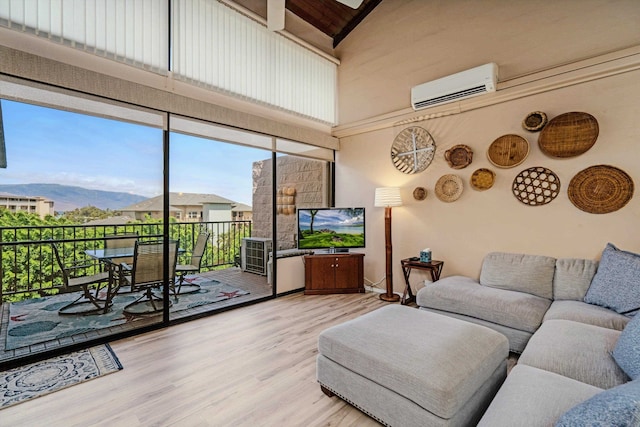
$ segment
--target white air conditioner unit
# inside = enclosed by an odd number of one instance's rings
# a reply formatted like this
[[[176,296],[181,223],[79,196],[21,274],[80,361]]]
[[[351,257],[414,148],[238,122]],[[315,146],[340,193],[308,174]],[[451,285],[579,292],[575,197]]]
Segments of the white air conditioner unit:
[[[416,86],[411,89],[411,101],[413,109],[417,110],[463,99],[491,92],[495,92],[497,83],[498,71],[498,66],[494,63],[490,63]]]

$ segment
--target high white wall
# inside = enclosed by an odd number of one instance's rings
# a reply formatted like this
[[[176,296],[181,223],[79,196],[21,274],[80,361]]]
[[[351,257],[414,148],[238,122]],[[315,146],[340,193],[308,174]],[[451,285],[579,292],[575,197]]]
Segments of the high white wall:
[[[379,186],[400,186],[405,206],[393,208],[394,290],[402,293],[404,283],[399,260],[418,255],[421,248],[432,247],[434,259],[444,260],[443,277],[458,274],[478,277],[484,255],[490,250],[597,259],[608,241],[621,248],[640,253],[640,149],[640,72],[637,61],[622,74],[604,73],[589,81],[577,80],[539,93],[535,91],[499,103],[439,117],[426,111],[414,113],[409,107],[409,89],[413,85],[488,62],[497,62],[500,68],[500,89],[513,90],[513,82],[536,87],[535,78],[554,68],[556,80],[564,75],[588,75],[584,60],[632,49],[631,57],[638,54],[640,3],[633,1],[586,0],[588,4],[571,0],[564,2],[437,1],[431,2],[400,0],[382,3],[339,47],[342,63],[340,69],[340,124],[333,133],[341,138],[336,164],[336,204],[365,206],[367,210],[367,243],[364,276],[371,282],[380,281],[385,275],[384,209],[373,207],[374,189]],[[544,111],[550,119],[565,112],[584,111],[597,118],[601,131],[595,145],[583,155],[562,160],[544,155],[537,145],[538,133],[527,132],[521,125],[528,112]],[[626,171],[636,183],[636,194],[625,207],[611,214],[589,214],[573,206],[566,193],[570,181],[581,169],[600,164],[614,165]],[[396,135],[409,125],[425,127],[436,140],[437,149],[434,162],[423,172],[408,176],[396,170],[390,159],[390,147]],[[560,195],[548,205],[532,207],[520,203],[510,191],[514,177],[523,169],[541,165],[555,172],[561,180]],[[512,133],[523,136],[530,142],[530,154],[523,164],[510,169],[498,169],[487,160],[486,151],[495,138]],[[443,174],[455,173],[463,179],[465,188],[461,197],[451,204],[440,201],[434,194],[435,183]],[[453,170],[445,161],[444,152],[456,144],[466,144],[474,150],[473,163],[465,169]],[[474,170],[481,167],[491,168],[497,175],[494,187],[484,192],[473,190],[468,182]],[[426,187],[429,196],[422,202],[411,197],[414,187]],[[414,271],[411,284],[416,285],[428,276]],[[607,61],[593,61],[598,70]],[[501,92],[486,97],[501,97]]]
[[[405,125],[344,137],[336,160],[337,204],[365,206],[367,210],[367,244],[365,262],[365,276],[372,281],[380,280],[384,275],[384,231],[383,208],[373,208],[374,188],[380,186],[401,186],[404,206],[393,209],[394,282],[396,291],[401,292],[403,283],[399,260],[403,258],[418,255],[420,248],[432,247],[434,259],[445,260],[443,276],[462,274],[478,277],[483,256],[490,251],[505,251],[547,255],[558,257],[579,257],[598,259],[606,243],[611,242],[623,249],[640,253],[640,195],[637,187],[640,182],[640,123],[638,119],[640,92],[640,70],[455,115],[413,123],[427,129],[435,139],[437,146],[435,158],[430,166],[422,173],[407,175],[396,170],[390,160],[390,146],[395,136]],[[536,144],[539,133],[526,132],[520,124],[529,112],[543,110],[551,118],[569,111],[583,111],[592,114],[598,120],[600,131],[596,144],[588,151],[577,157],[562,159],[546,157]],[[588,214],[574,207],[567,195],[568,184],[574,175],[585,168],[596,164],[610,164],[625,170],[636,182],[636,194],[624,208],[609,214]],[[560,195],[548,205],[532,207],[524,205],[513,196],[511,189],[513,179],[521,171],[532,166],[544,166],[555,172],[561,180]],[[486,154],[489,145],[498,137],[510,133],[521,135],[529,141],[531,149],[528,157],[521,165],[508,169],[495,168],[488,160]],[[453,203],[442,202],[435,195],[434,188],[438,178],[451,172],[463,178],[465,188],[461,197]],[[462,170],[453,170],[444,159],[444,152],[456,144],[466,144],[474,150],[473,164]],[[494,170],[497,176],[493,188],[482,192],[474,190],[469,183],[472,172],[481,166]],[[425,201],[416,201],[411,195],[416,186],[427,187],[428,195]],[[424,277],[418,274],[412,284]]]

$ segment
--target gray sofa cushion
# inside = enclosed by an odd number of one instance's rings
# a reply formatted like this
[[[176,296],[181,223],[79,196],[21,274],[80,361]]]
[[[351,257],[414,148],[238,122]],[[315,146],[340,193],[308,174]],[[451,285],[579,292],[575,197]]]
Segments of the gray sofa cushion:
[[[584,299],[585,302],[606,307],[625,314],[636,311],[640,308],[640,271],[640,255],[621,250],[609,243],[604,250],[596,273]]]
[[[602,389],[550,372],[524,365],[517,364],[511,371],[504,383],[480,421],[477,427],[549,427],[564,413],[572,407],[602,391]]]
[[[640,425],[640,385],[640,381],[633,381],[599,393],[587,400],[567,411],[556,423],[556,427],[612,426],[636,426]]]
[[[521,354],[532,335],[532,333],[516,329],[477,318],[456,313],[433,309],[426,307],[420,307],[420,310],[431,311],[431,312],[455,318],[490,328],[506,336],[509,342],[509,351]]]
[[[622,332],[614,349],[613,354],[614,359],[629,377],[635,380],[640,378],[640,315],[636,315],[632,321],[628,324]]]
[[[567,320],[550,320],[543,323],[539,330],[533,335],[518,361],[519,364],[524,364],[555,373],[601,388],[606,389],[625,383],[629,380],[627,376],[615,362],[611,354],[620,335],[619,331]]]
[[[556,259],[552,257],[498,252],[493,252],[485,256],[480,275],[480,284],[495,288],[523,292],[549,299],[553,299],[553,282]]]
[[[557,319],[572,320],[578,322],[607,328],[622,331],[629,322],[631,318],[605,308],[579,301],[563,300],[553,302],[543,318],[543,322],[549,320]]]
[[[556,261],[556,265],[553,283],[554,295],[554,300],[571,300],[582,301],[587,291],[596,272],[598,263],[592,260],[563,258]]]
[[[526,293],[493,288],[493,287],[482,286],[472,279],[464,276],[450,276],[421,288],[417,295],[417,304],[422,307],[462,314],[517,329],[533,333],[540,326],[543,316],[551,304],[550,300]]]

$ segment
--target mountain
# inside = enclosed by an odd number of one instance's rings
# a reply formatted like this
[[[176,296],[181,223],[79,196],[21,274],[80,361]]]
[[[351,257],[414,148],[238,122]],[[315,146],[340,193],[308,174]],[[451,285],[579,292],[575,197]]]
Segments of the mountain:
[[[0,186],[0,193],[7,193],[32,197],[41,196],[54,201],[54,210],[57,212],[69,211],[75,209],[91,205],[103,210],[106,209],[117,210],[127,206],[141,201],[147,199],[147,197],[123,192],[116,192],[88,189],[80,187],[55,184],[6,184]]]

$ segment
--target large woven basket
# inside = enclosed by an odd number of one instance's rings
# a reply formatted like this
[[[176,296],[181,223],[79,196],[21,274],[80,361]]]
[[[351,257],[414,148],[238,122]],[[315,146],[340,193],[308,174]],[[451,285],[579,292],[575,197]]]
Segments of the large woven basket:
[[[538,144],[542,152],[549,156],[561,158],[573,157],[582,154],[591,148],[595,143],[599,133],[599,126],[597,121],[592,115],[582,112],[569,112],[558,116],[550,120],[539,135]]]
[[[627,173],[620,169],[609,165],[597,165],[585,169],[576,174],[570,182],[568,189],[568,196],[571,202],[579,209],[586,212],[596,214],[603,214],[616,211],[623,207],[631,200],[634,190],[634,184],[632,179]]]

